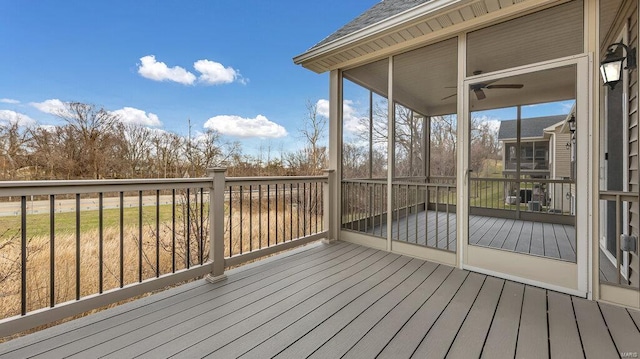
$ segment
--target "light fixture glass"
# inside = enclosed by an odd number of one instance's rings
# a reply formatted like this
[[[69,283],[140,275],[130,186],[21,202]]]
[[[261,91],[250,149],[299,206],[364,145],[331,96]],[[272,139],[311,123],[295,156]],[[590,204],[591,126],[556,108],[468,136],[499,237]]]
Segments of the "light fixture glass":
[[[601,62],[600,69],[604,84],[609,86],[613,90],[615,86],[622,78],[622,69],[636,69],[636,61],[635,48],[631,49],[622,43],[614,43],[609,46],[605,59]],[[623,63],[626,58],[627,62],[627,66],[623,68]],[[623,49],[627,51],[627,57],[623,56]]]

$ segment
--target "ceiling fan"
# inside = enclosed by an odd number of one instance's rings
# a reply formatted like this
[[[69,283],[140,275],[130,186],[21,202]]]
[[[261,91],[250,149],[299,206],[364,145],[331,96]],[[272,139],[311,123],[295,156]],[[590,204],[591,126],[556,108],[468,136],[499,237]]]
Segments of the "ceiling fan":
[[[474,92],[478,100],[482,100],[486,98],[486,93],[482,90],[487,89],[520,89],[525,86],[522,84],[492,84],[498,80],[492,81],[470,85],[470,91]],[[447,96],[440,100],[445,100],[452,97],[458,95],[454,93],[453,95]],[[472,75],[478,75],[482,74],[482,71],[474,71]],[[446,87],[449,88],[456,88],[454,87]]]

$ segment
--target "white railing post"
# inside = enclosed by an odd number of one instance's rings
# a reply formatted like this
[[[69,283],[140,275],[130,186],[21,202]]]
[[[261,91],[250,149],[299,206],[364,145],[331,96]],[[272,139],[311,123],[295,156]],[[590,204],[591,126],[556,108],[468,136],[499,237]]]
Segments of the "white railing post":
[[[210,189],[209,211],[210,241],[210,257],[213,260],[212,271],[207,277],[208,282],[214,283],[226,279],[224,272],[225,265],[224,254],[224,214],[225,216],[224,204],[225,180],[226,168],[214,168],[208,170],[208,176],[212,178],[212,186]]]
[[[324,188],[323,190],[324,194],[323,199],[323,221],[324,227],[327,232],[327,238],[323,241],[328,242],[332,242],[337,240],[337,218],[338,210],[336,207],[337,203],[335,197],[335,179],[336,175],[335,170],[329,169],[323,171],[327,176],[327,182],[323,184]]]

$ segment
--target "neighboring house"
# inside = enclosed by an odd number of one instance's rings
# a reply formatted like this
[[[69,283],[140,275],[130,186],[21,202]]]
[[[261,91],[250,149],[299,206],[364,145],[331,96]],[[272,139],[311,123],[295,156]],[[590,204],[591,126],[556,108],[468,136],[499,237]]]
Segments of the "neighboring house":
[[[626,68],[615,90],[603,86],[598,67],[612,44],[622,42],[632,48],[638,48],[638,0],[386,0],[380,2],[294,59],[295,63],[317,73],[330,73],[329,167],[337,172],[334,199],[341,204],[332,214],[334,221],[343,225],[335,234],[337,238],[403,253],[586,297],[640,308],[640,285],[638,250],[621,250],[620,234],[640,236],[640,169],[638,151],[638,70]],[[561,186],[563,195],[575,201],[569,245],[559,248],[572,254],[564,260],[554,260],[545,253],[533,257],[533,243],[529,248],[530,253],[518,253],[519,241],[515,249],[499,251],[471,243],[477,229],[472,224],[492,222],[470,221],[470,207],[493,205],[473,202],[470,193],[471,177],[469,164],[471,112],[568,100],[575,100],[575,132],[568,131],[565,118],[550,120],[528,137],[523,158],[528,175],[548,177],[545,184]],[[394,198],[412,199],[410,193],[432,193],[442,190],[436,183],[408,184],[395,179],[395,150],[386,151],[387,177],[382,186],[378,180],[356,182],[343,177],[341,151],[343,140],[349,130],[344,124],[343,113],[353,114],[343,103],[354,104],[357,98],[365,109],[379,98],[386,100],[388,116],[379,128],[371,115],[369,132],[383,128],[388,149],[396,149],[392,126],[398,105],[426,119],[426,132],[430,131],[430,119],[442,115],[456,115],[456,183],[445,188],[455,192],[455,205],[431,204],[404,209],[405,217],[422,209],[445,209],[456,216],[454,250],[434,251],[429,243],[404,243],[392,230],[364,232],[368,224],[392,222],[403,216]],[[601,275],[613,261],[617,268],[612,268],[613,285]],[[354,221],[350,228],[345,227],[346,218],[360,218],[373,212],[370,218]],[[507,152],[505,174],[509,171],[514,157]],[[424,178],[430,179],[427,152]],[[357,195],[362,188],[371,188],[368,196]],[[605,247],[609,260],[601,260],[600,251]],[[513,135],[501,136],[508,148]],[[528,218],[535,224],[542,224],[536,214]],[[483,186],[488,192],[493,180],[487,179]],[[372,158],[372,145],[368,145],[368,156]],[[569,152],[571,166],[567,166],[567,148]],[[624,204],[614,204],[623,197]]]
[[[568,135],[554,132],[556,127],[560,127],[567,116],[553,116],[522,119],[521,126],[520,145],[521,149],[519,162],[517,155],[517,120],[511,120],[501,121],[498,135],[503,151],[503,176],[508,177],[514,177],[516,172],[518,163],[520,164],[520,174],[536,178],[557,178],[558,174],[552,175],[554,167],[562,174],[568,174],[560,177],[569,177],[570,157],[570,148],[558,147],[558,141],[566,138],[568,143]]]
[[[519,176],[533,179],[556,180],[572,180],[572,155],[573,148],[570,133],[566,124],[573,114],[560,115],[521,119],[520,124],[520,139],[517,135],[518,120],[506,120],[500,122],[498,137],[502,148],[503,176],[507,178],[515,178]],[[524,195],[521,199],[521,203],[528,203],[531,199],[545,206],[549,205],[549,210],[567,209],[570,213],[574,213],[573,206],[573,200],[574,194],[571,185],[560,187],[547,182],[533,187],[531,195]],[[506,183],[506,194],[513,194],[513,183]],[[513,195],[506,197],[506,203],[514,204],[516,199]],[[517,145],[520,140],[520,158],[518,159]]]

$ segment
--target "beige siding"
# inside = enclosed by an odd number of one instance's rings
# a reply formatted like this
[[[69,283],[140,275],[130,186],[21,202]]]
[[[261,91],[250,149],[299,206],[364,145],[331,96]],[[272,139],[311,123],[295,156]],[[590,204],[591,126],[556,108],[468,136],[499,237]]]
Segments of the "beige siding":
[[[555,154],[555,172],[554,176],[556,179],[560,179],[564,177],[570,177],[571,173],[571,150],[566,147],[566,144],[570,142],[570,134],[561,134],[556,134]]]

